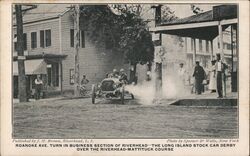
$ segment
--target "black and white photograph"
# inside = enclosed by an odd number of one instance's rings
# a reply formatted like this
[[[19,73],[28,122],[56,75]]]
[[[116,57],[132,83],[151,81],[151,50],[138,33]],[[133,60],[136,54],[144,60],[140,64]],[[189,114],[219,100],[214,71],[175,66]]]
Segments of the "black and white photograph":
[[[237,4],[159,4],[155,5],[147,4],[107,4],[103,5],[65,4],[33,4],[23,5],[13,4],[13,11],[13,134],[13,138],[55,138],[59,139],[68,138],[238,138],[237,82],[238,62],[237,34],[238,28]]]
[[[11,3],[11,42],[11,69],[11,137],[14,141],[19,139],[25,142],[14,147],[28,147],[25,139],[45,139],[66,140],[88,139],[92,140],[99,139],[107,140],[112,139],[132,139],[136,140],[145,139],[209,139],[239,140],[240,136],[240,111],[239,92],[241,84],[239,77],[240,62],[241,44],[239,37],[241,31],[240,15],[240,8],[238,3],[162,3]],[[217,147],[232,147],[236,145],[226,141],[224,145],[213,143]],[[184,144],[177,147],[195,147],[195,144]],[[168,143],[169,147],[160,150],[171,151],[172,145]],[[155,144],[146,144],[147,148],[153,148]]]

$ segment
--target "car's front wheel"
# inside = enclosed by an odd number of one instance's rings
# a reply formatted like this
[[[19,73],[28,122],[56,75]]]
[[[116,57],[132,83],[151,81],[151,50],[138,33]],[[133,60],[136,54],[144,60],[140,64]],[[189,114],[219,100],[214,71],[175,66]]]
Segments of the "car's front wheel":
[[[120,99],[121,99],[121,103],[124,104],[124,93],[125,95],[124,85],[121,90]]]

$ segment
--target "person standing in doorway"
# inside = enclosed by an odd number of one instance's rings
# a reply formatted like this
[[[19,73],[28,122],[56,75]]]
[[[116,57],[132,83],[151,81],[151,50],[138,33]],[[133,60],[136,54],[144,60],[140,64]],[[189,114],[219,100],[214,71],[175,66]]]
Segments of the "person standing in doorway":
[[[196,65],[194,71],[193,76],[195,79],[195,86],[196,92],[197,94],[201,94],[202,90],[202,81],[204,80],[205,76],[205,72],[203,68],[203,66],[202,68],[199,64],[199,61],[196,61]]]
[[[42,89],[43,85],[43,82],[40,76],[41,75],[37,75],[37,78],[35,80],[35,98],[36,100],[40,99]]]

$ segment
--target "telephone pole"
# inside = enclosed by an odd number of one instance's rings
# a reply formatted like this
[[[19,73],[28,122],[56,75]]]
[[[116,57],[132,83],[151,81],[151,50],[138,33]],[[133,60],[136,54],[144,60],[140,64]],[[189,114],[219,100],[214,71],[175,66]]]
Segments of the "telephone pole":
[[[80,9],[78,4],[74,5],[74,10],[73,8],[74,14],[73,13],[74,23],[74,44],[75,60],[75,75],[74,79],[75,77],[74,92],[74,96],[76,97],[80,96],[80,86],[79,69],[79,54],[80,38],[79,21],[80,13]]]
[[[162,35],[161,33],[157,34],[154,33],[153,36],[157,36],[153,38],[153,41],[155,49],[154,53],[155,71],[155,97],[156,99],[161,98],[162,94],[162,66],[164,51],[161,46],[162,46]],[[153,5],[151,8],[155,10],[155,23],[154,27],[157,27],[160,23],[161,25],[161,9],[162,5]]]
[[[25,67],[24,62],[25,60],[23,42],[23,28],[22,11],[22,6],[20,5],[15,5],[16,18],[17,32],[17,48],[18,58],[17,56],[18,64],[18,90],[19,98],[20,102],[25,102],[27,101],[26,84]]]

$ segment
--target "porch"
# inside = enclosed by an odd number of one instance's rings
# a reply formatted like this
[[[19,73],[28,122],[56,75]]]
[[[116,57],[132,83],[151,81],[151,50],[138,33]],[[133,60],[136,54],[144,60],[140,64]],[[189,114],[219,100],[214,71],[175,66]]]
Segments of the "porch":
[[[238,26],[237,5],[221,5],[219,6],[214,6],[212,10],[202,13],[181,19],[179,19],[169,22],[165,23],[157,22],[155,27],[149,29],[154,34],[165,34],[174,35],[186,38],[191,38],[191,43],[192,51],[188,51],[188,49],[185,49],[185,52],[191,61],[191,65],[194,66],[197,59],[202,55],[209,57],[212,61],[215,57],[215,53],[220,53],[222,59],[229,67],[228,72],[228,76],[231,80],[231,92],[237,92],[237,88],[238,56]],[[203,54],[197,53],[197,40],[205,40],[210,47],[205,47],[211,49],[207,54]],[[229,40],[230,51],[226,51],[224,48],[224,41]],[[213,44],[216,37],[217,37],[219,41],[217,50],[215,50]],[[225,33],[229,34],[229,38],[225,38]]]

